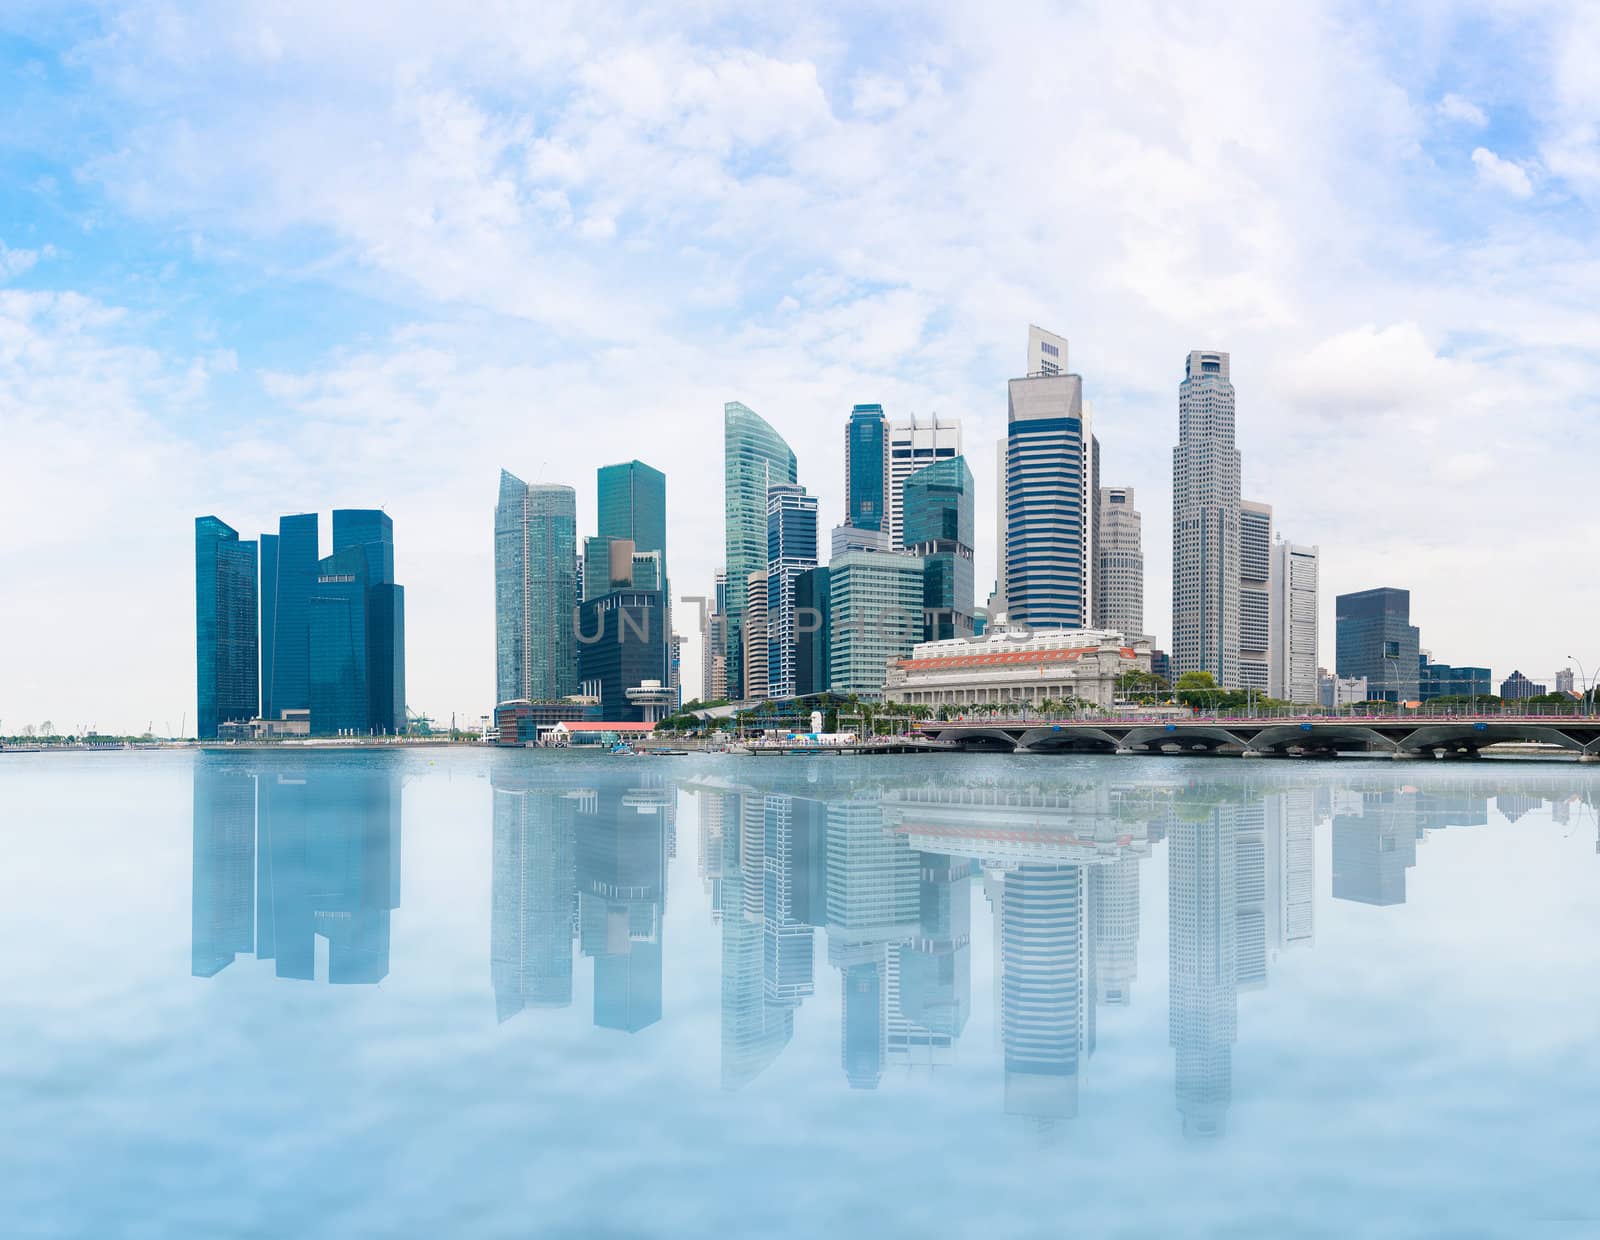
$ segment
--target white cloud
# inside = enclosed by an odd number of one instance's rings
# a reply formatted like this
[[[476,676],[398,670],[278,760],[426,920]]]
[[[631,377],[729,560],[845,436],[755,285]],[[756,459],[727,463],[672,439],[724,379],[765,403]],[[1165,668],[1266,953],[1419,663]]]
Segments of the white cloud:
[[[1485,128],[1488,123],[1488,117],[1480,107],[1458,94],[1448,93],[1441,98],[1436,108],[1437,113],[1445,119],[1460,122],[1476,128]]]
[[[1533,186],[1526,170],[1514,162],[1506,160],[1484,147],[1478,147],[1473,150],[1471,157],[1480,181],[1486,185],[1509,194],[1517,199],[1526,199],[1532,196]]]

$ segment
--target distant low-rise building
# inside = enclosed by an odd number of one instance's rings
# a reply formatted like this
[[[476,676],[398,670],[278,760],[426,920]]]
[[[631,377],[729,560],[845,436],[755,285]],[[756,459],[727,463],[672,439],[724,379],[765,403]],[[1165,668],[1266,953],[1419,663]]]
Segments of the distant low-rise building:
[[[1131,670],[1151,671],[1151,651],[1149,638],[1130,638],[1104,630],[1050,630],[1027,632],[998,625],[981,640],[952,640],[917,644],[907,656],[890,663],[884,693],[886,700],[914,705],[963,707],[978,704],[1008,704],[1038,706],[1042,701],[1076,699],[1109,708],[1115,701],[1117,677]]]
[[[1331,674],[1318,668],[1318,701],[1323,708],[1332,710],[1368,700],[1368,685],[1366,677],[1344,677]]]
[[[1428,701],[1443,697],[1468,697],[1489,696],[1493,692],[1490,668],[1455,666],[1434,662],[1425,651],[1419,657],[1419,700]]]
[[[516,700],[497,704],[493,716],[497,743],[503,746],[522,746],[538,742],[555,725],[564,721],[589,722],[601,719],[601,703],[594,699],[568,699],[554,702],[533,702],[526,700]]]

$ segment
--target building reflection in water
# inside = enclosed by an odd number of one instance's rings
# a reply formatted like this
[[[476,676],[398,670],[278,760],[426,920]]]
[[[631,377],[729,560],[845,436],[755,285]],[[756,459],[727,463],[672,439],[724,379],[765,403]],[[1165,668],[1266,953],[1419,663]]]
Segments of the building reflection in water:
[[[1188,1138],[1215,1138],[1227,1130],[1242,1002],[1269,983],[1280,954],[1315,943],[1317,825],[1329,823],[1332,897],[1378,907],[1405,903],[1407,876],[1430,832],[1520,819],[1546,805],[1565,824],[1593,801],[1570,777],[1521,781],[1510,791],[1493,775],[1407,785],[1258,774],[1134,783],[1066,782],[1031,772],[1002,781],[941,768],[934,778],[864,773],[858,763],[832,762],[733,766],[680,781],[630,765],[589,773],[580,788],[535,764],[494,765],[490,978],[500,1022],[530,1008],[570,1007],[577,955],[592,962],[594,1025],[633,1034],[662,1021],[664,925],[678,795],[687,790],[697,807],[699,876],[711,918],[720,930],[722,1086],[746,1088],[789,1047],[803,1005],[816,1002],[819,938],[839,983],[839,1074],[850,1089],[875,1089],[890,1072],[936,1072],[955,1061],[972,1012],[973,909],[990,911],[999,1071],[997,1105],[1040,1134],[1062,1129],[1076,1114],[1104,1015],[1151,1000],[1140,974],[1141,878],[1156,845],[1164,844],[1168,926],[1168,1027],[1179,1128]],[[388,973],[391,914],[399,905],[401,783],[398,762],[203,756],[194,771],[193,974],[209,978],[244,954],[272,960],[278,977],[313,978],[321,935],[330,982],[376,982]]]
[[[504,1022],[527,1008],[560,1008],[572,1003],[575,937],[581,954],[593,962],[593,1022],[598,1027],[633,1033],[655,1024],[662,1016],[663,923],[668,848],[675,826],[675,787],[649,777],[582,788],[555,785],[539,768],[496,765],[491,778],[494,820],[490,968],[498,1020]]]
[[[334,763],[321,757],[199,755],[194,766],[194,839],[192,893],[192,974],[213,977],[243,953],[274,961],[276,977],[314,980],[318,935],[327,943],[326,979],[332,984],[376,983],[389,974],[391,915],[400,905],[400,827],[401,783],[397,764],[379,757],[359,764]]]

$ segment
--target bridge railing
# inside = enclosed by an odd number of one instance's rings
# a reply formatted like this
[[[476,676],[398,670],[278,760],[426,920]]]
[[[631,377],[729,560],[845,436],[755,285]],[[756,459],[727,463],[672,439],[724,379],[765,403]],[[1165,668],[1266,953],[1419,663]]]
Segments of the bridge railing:
[[[1036,713],[954,716],[947,720],[925,720],[916,725],[920,731],[935,730],[954,725],[980,727],[1034,727],[1060,725],[1102,726],[1107,725],[1196,724],[1253,726],[1274,723],[1375,724],[1402,725],[1468,721],[1495,724],[1539,724],[1584,723],[1600,726],[1600,714],[1588,714],[1578,710],[1552,709],[1477,711],[1449,708],[1431,711],[1425,707],[1394,712],[1323,712],[1257,711],[1253,713],[1194,711],[1185,714],[1126,712],[1107,712],[1049,715]]]

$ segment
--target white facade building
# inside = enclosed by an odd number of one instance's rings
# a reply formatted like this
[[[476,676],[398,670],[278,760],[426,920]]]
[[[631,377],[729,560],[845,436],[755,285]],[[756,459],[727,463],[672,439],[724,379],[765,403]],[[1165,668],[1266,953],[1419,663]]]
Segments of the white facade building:
[[[1135,505],[1135,493],[1132,487],[1101,487],[1098,498],[1098,516],[1095,526],[1095,627],[1133,637],[1144,633],[1143,600],[1144,564],[1142,550],[1142,518]]]
[[[1045,700],[1064,701],[1074,698],[1107,708],[1115,704],[1117,676],[1132,670],[1150,671],[1150,640],[1097,630],[1053,630],[1033,631],[997,626],[975,641],[961,638],[919,644],[889,667],[884,693],[886,700],[916,705],[961,707],[983,703],[1036,707]]]
[[[956,419],[941,419],[935,414],[927,421],[920,423],[914,414],[905,422],[892,423],[889,432],[889,483],[886,501],[891,549],[903,550],[902,512],[903,508],[902,494],[905,481],[914,473],[939,461],[962,455],[961,423]]]
[[[1272,545],[1269,584],[1269,693],[1273,698],[1314,705],[1319,701],[1317,669],[1319,548],[1281,541]]]
[[[1270,618],[1270,579],[1272,548],[1272,509],[1269,504],[1242,500],[1240,507],[1239,661],[1237,686],[1265,693],[1269,690],[1271,629]]]
[[[1188,671],[1210,671],[1226,689],[1239,686],[1240,487],[1241,463],[1234,436],[1235,398],[1227,352],[1191,351],[1179,395],[1179,437],[1173,455],[1173,623],[1172,670],[1175,678]]]
[[[746,584],[746,601],[743,646],[745,677],[743,699],[748,700],[765,699],[768,695],[768,593],[767,574],[764,570],[749,573]]]

